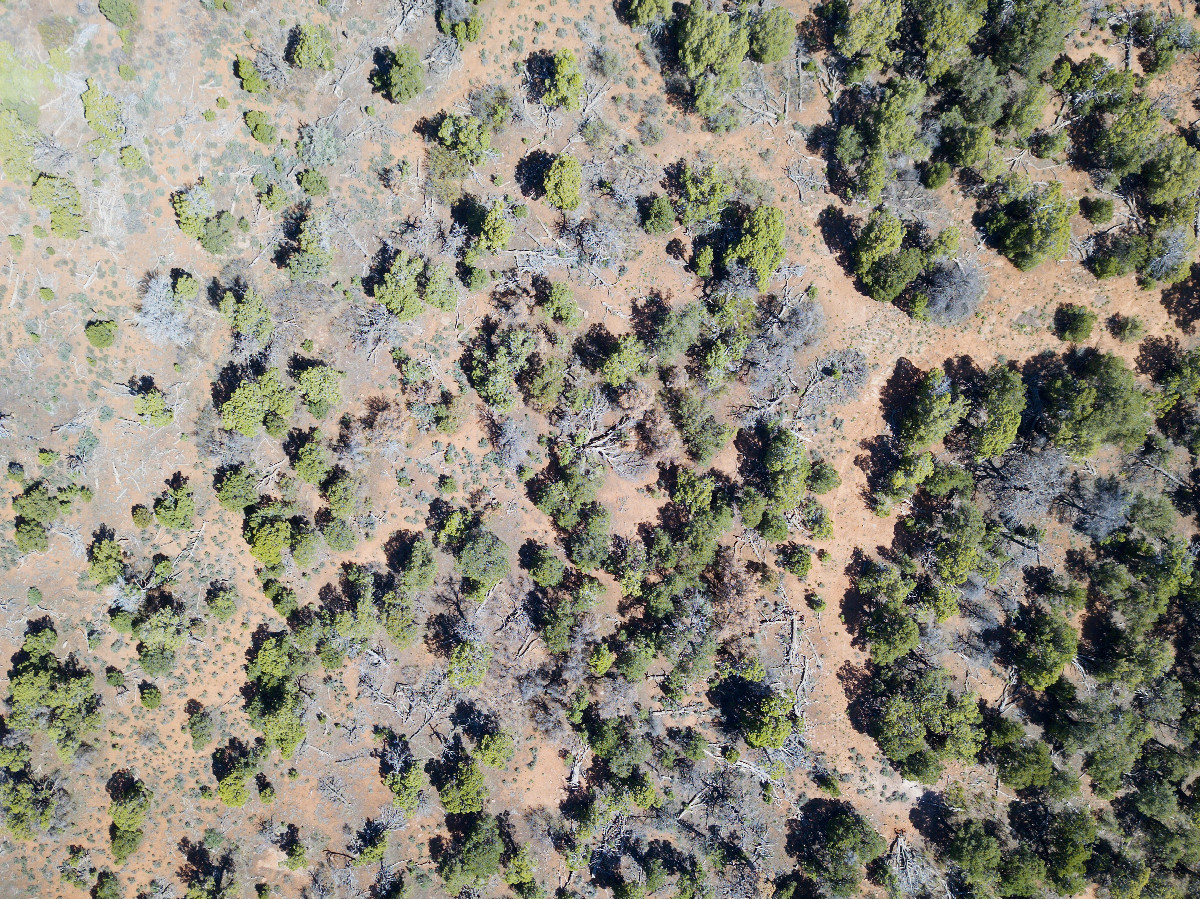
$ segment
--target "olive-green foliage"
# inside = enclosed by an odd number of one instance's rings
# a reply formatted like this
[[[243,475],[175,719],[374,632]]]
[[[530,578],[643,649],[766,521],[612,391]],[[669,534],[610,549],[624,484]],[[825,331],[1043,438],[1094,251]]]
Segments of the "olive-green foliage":
[[[1097,319],[1097,314],[1085,306],[1071,303],[1065,303],[1058,306],[1055,311],[1054,320],[1055,333],[1061,340],[1075,343],[1087,340],[1091,335]]]
[[[260,477],[257,471],[249,466],[241,466],[225,470],[219,476],[217,483],[217,498],[221,506],[232,511],[241,512],[248,506],[253,505],[258,499],[257,485]]]
[[[508,217],[505,205],[499,201],[495,201],[490,206],[482,222],[474,248],[483,254],[496,253],[506,248],[514,233],[514,226]],[[468,265],[473,263],[468,256]]]
[[[793,711],[795,696],[789,689],[778,693],[769,691],[760,697],[744,712],[741,722],[742,731],[747,744],[754,748],[779,749],[794,730]]]
[[[725,208],[732,193],[732,187],[714,164],[700,169],[687,165],[684,169],[680,186],[680,193],[676,205],[679,211],[680,221],[685,227],[717,220]]]
[[[20,552],[45,552],[48,547],[48,534],[50,525],[69,512],[77,499],[91,500],[91,489],[71,486],[52,492],[42,480],[27,485],[22,493],[12,498],[14,517],[15,543]]]
[[[648,354],[642,342],[634,335],[627,334],[621,336],[611,352],[602,364],[600,370],[601,379],[609,387],[620,390],[645,372]]]
[[[265,344],[274,332],[274,326],[269,309],[262,295],[251,287],[239,284],[223,293],[218,306],[219,310],[227,319],[235,336],[241,337],[259,344]]]
[[[689,392],[680,392],[674,396],[670,411],[690,458],[700,464],[707,464],[726,443],[732,434],[732,430],[717,418],[710,406],[697,395]]]
[[[322,436],[319,431],[313,431],[298,452],[294,466],[297,476],[307,483],[319,486],[325,482],[333,468],[333,455],[325,445]]]
[[[981,715],[976,698],[972,694],[958,695],[951,688],[951,677],[945,669],[935,668],[915,674],[885,668],[877,685],[883,694],[874,717],[872,732],[882,752],[908,777],[930,783],[939,777],[942,759],[955,759],[969,763],[976,758],[982,741]]]
[[[926,69],[931,80],[936,80],[956,70],[964,60],[971,57],[969,45],[984,23],[983,13],[987,8],[986,0],[918,0],[912,4],[920,20],[921,49],[925,57]]]
[[[1080,199],[1080,212],[1091,224],[1106,224],[1112,220],[1114,212],[1114,201],[1108,198],[1097,198],[1088,196]]]
[[[400,766],[389,771],[384,776],[384,782],[392,794],[392,806],[408,814],[412,814],[417,810],[420,800],[420,792],[426,782],[421,768],[410,755]]]
[[[1066,253],[1070,236],[1070,218],[1077,210],[1077,202],[1063,197],[1061,182],[1053,181],[1041,191],[1022,178],[1014,176],[1002,179],[998,195],[998,207],[986,224],[987,233],[994,239],[999,250],[1020,270],[1026,271],[1049,259],[1061,259]]]
[[[53,653],[58,641],[58,633],[51,624],[30,626],[8,672],[10,713],[7,724],[12,730],[42,732],[54,742],[60,756],[65,759],[72,757],[89,731],[100,725],[99,697],[93,690],[93,674],[77,662],[73,655],[62,661]]]
[[[582,166],[578,159],[563,152],[557,156],[546,172],[543,185],[547,200],[551,206],[563,211],[572,211],[578,208],[581,202],[580,192],[582,184]]]
[[[424,310],[424,303],[446,310],[451,310],[455,307],[457,299],[449,272],[443,265],[420,259],[404,250],[399,250],[394,255],[380,282],[374,289],[374,297],[402,321],[412,320]]]
[[[443,116],[436,133],[437,144],[462,163],[462,168],[451,173],[459,177],[464,176],[470,168],[481,163],[485,159],[491,148],[491,131],[487,124],[475,116],[452,113]]]
[[[97,154],[116,151],[125,134],[125,127],[121,119],[119,108],[116,98],[101,91],[94,79],[89,78],[86,82],[86,89],[81,95],[85,119],[88,125],[98,136],[89,147]]]
[[[154,504],[155,514],[161,524],[169,528],[184,530],[192,526],[195,511],[194,488],[177,474],[177,482],[157,498]]]
[[[393,103],[406,103],[424,90],[424,68],[416,51],[408,45],[402,45],[393,50],[386,50],[384,65],[372,73],[371,80],[373,87]]]
[[[447,772],[445,780],[439,788],[439,797],[447,814],[469,814],[482,812],[487,796],[487,790],[483,772],[473,757],[467,756],[459,761],[452,771]]]
[[[1154,103],[1145,96],[1137,95],[1116,107],[1106,127],[1101,128],[1092,145],[1092,150],[1103,166],[1110,170],[1116,180],[1139,171],[1151,157],[1162,126],[1162,119]]]
[[[669,16],[671,12],[670,0],[630,0],[625,11],[631,25],[638,27],[644,27]]]
[[[580,108],[584,85],[584,79],[573,51],[567,48],[563,48],[555,52],[553,59],[553,69],[548,78],[541,99],[542,104],[551,107],[560,107],[570,111],[576,111]]]
[[[450,654],[447,677],[450,684],[459,689],[480,686],[486,677],[493,653],[492,648],[485,643],[478,641],[465,641],[456,645]]]
[[[582,460],[565,461],[561,455],[553,478],[547,478],[535,498],[537,508],[551,517],[559,528],[565,531],[573,530],[583,519],[585,510],[594,503],[603,480],[599,471],[584,464]]]
[[[206,604],[210,612],[220,621],[224,622],[230,620],[236,612],[238,596],[236,589],[231,586],[215,585],[209,588],[206,597]]]
[[[611,518],[609,511],[599,504],[595,504],[586,511],[582,525],[575,530],[566,541],[566,547],[569,558],[582,571],[589,572],[601,567],[608,555],[612,540],[610,532]]]
[[[284,550],[290,546],[292,538],[292,529],[289,521],[280,516],[286,511],[269,507],[254,510],[247,516],[244,526],[243,533],[250,547],[251,554],[265,567],[273,568],[281,564]]]
[[[902,603],[890,599],[876,606],[864,625],[862,634],[868,643],[872,661],[879,665],[888,665],[905,656],[919,645],[920,635],[916,621],[910,616]]]
[[[1091,456],[1102,444],[1112,444],[1131,450],[1144,440],[1151,424],[1147,400],[1133,374],[1118,355],[1085,352],[1070,359],[1069,364],[1044,387],[1046,426],[1054,442],[1077,458]]]
[[[324,364],[319,363],[307,366],[296,373],[295,378],[299,395],[309,412],[316,418],[322,418],[332,409],[341,403],[341,391],[340,380],[344,373]]]
[[[103,349],[112,346],[115,341],[118,328],[116,320],[95,320],[88,323],[85,328],[85,335],[90,345],[98,349]]]
[[[224,804],[231,808],[241,808],[250,800],[250,792],[247,786],[247,781],[254,773],[258,765],[258,757],[253,753],[235,752],[230,748],[222,748],[213,753],[215,771],[220,766],[217,795]]]
[[[147,683],[143,683],[139,688],[139,698],[143,707],[152,710],[157,708],[161,705],[162,699],[162,692],[157,686]]]
[[[901,419],[898,436],[908,452],[917,452],[942,441],[959,423],[967,413],[968,401],[962,397],[955,397],[952,383],[942,371],[934,368],[922,378],[912,404]]]
[[[976,461],[981,461],[1002,455],[1012,444],[1016,437],[1026,405],[1026,389],[1019,372],[1009,366],[997,363],[987,373],[978,398],[968,433],[971,451]]]
[[[573,291],[567,282],[557,281],[551,283],[543,298],[542,307],[545,314],[555,321],[572,328],[577,326],[582,319],[582,313],[575,300]]]
[[[286,264],[290,278],[296,282],[306,283],[318,280],[327,272],[332,262],[333,255],[331,250],[326,220],[323,213],[316,209],[310,207],[303,213],[296,242],[287,256]]]
[[[794,16],[785,9],[777,7],[767,10],[756,17],[749,27],[749,54],[756,62],[767,64],[782,60],[790,53],[796,40],[796,22]]]
[[[461,49],[468,43],[476,41],[481,37],[483,21],[481,14],[475,11],[471,11],[469,6],[464,8],[460,7],[458,12],[452,12],[450,6],[440,6],[435,17],[439,32],[455,39]],[[465,14],[465,18],[457,17]]]
[[[251,109],[244,114],[244,121],[252,136],[258,142],[269,145],[274,145],[278,139],[278,129],[271,123],[267,114],[261,110]]]
[[[272,435],[281,435],[286,428],[288,420],[295,410],[296,391],[284,383],[281,371],[272,367],[258,377],[244,379],[220,408],[222,427],[227,430],[235,430],[249,437],[256,436],[263,427]]]
[[[724,103],[725,96],[740,85],[739,67],[750,50],[750,42],[745,30],[733,21],[729,15],[719,9],[710,11],[701,0],[692,0],[679,26],[677,45],[679,61],[684,73],[692,83],[694,108],[702,115],[708,117],[716,114]]]
[[[124,780],[116,789],[108,810],[113,822],[110,833],[111,849],[115,861],[120,865],[136,851],[140,844],[143,836],[142,826],[154,795],[146,785],[126,774]]]
[[[267,638],[254,654],[247,668],[254,694],[247,707],[252,725],[262,732],[267,748],[278,747],[283,758],[289,758],[304,737],[304,725],[299,716],[300,702],[299,676],[305,673],[308,660],[290,637],[280,635]]]
[[[513,735],[505,731],[485,734],[480,738],[476,752],[476,758],[488,767],[498,769],[505,769],[513,759],[515,752],[515,741]]]
[[[508,575],[510,568],[508,547],[492,532],[480,527],[467,534],[455,556],[455,570],[463,579],[464,592],[468,598],[479,601],[501,580]]]
[[[228,211],[217,211],[203,178],[193,186],[179,191],[172,195],[172,203],[180,229],[189,236],[199,241],[208,252],[215,254],[225,253],[232,244],[235,221]]]
[[[133,618],[133,632],[138,641],[137,648],[139,660],[145,673],[153,677],[169,674],[174,668],[177,653],[186,639],[187,621],[182,613],[168,604],[154,610],[140,612]]]
[[[310,168],[302,171],[297,177],[297,181],[302,190],[307,196],[314,197],[324,196],[329,193],[329,180],[322,172]]]
[[[322,25],[303,24],[297,26],[291,34],[286,56],[290,64],[301,69],[311,69],[315,68],[329,71],[333,69],[334,59],[334,52],[332,44],[332,36],[328,28]]]
[[[515,381],[525,369],[535,346],[534,338],[526,329],[510,326],[500,331],[482,335],[478,343],[471,352],[466,373],[471,384],[488,405],[499,411],[504,412],[511,410],[515,403],[517,394]]]
[[[830,896],[840,899],[858,894],[864,868],[882,855],[886,847],[884,842],[867,819],[863,817],[848,803],[843,801],[812,800],[801,812],[807,822],[811,818],[810,829],[813,837],[800,848],[800,863],[803,870],[819,881]]]
[[[872,213],[858,238],[854,251],[854,269],[869,296],[882,302],[893,302],[928,268],[939,259],[952,254],[957,248],[959,236],[956,228],[949,228],[938,234],[928,247],[913,245],[912,235],[896,215],[881,207]]]
[[[741,238],[730,249],[724,260],[724,264],[727,268],[738,262],[745,265],[756,273],[758,290],[765,290],[770,278],[778,269],[784,258],[784,227],[782,211],[772,206],[760,206],[752,211],[743,223]]]
[[[119,543],[111,537],[99,537],[94,541],[89,549],[88,577],[100,587],[106,587],[114,583],[124,573],[123,552]]]
[[[653,198],[647,206],[643,222],[643,229],[650,234],[661,234],[669,232],[675,227],[676,219],[676,212],[674,206],[668,197],[660,195]]]
[[[939,577],[947,584],[954,586],[962,585],[972,573],[979,573],[989,582],[994,582],[999,571],[994,557],[997,537],[996,529],[988,525],[978,507],[967,500],[956,505],[943,515],[934,549],[935,566]]]
[[[43,172],[36,177],[31,190],[31,201],[34,205],[48,210],[50,214],[50,229],[53,234],[68,239],[77,239],[83,231],[80,192],[68,177],[49,174]]]
[[[1048,610],[1036,603],[1023,608],[1014,619],[1010,633],[1014,667],[1021,680],[1034,690],[1044,690],[1059,679],[1065,664],[1075,657],[1078,641],[1078,632],[1062,615]]]
[[[460,894],[466,888],[482,889],[492,877],[499,873],[504,851],[504,844],[496,819],[489,815],[481,814],[473,818],[462,840],[446,851],[438,863],[438,872],[444,882],[447,893],[453,896]]]
[[[134,25],[138,18],[138,8],[136,0],[98,0],[98,9],[104,17],[119,29],[127,29]]]
[[[566,564],[554,552],[549,546],[539,545],[533,551],[529,566],[530,575],[535,584],[544,588],[558,587],[564,580],[567,568]]]
[[[234,71],[240,82],[242,89],[251,94],[265,93],[269,90],[269,86],[251,59],[240,54],[235,58]]]
[[[134,399],[134,411],[142,423],[150,427],[157,428],[164,427],[172,423],[174,416],[173,409],[167,405],[166,398],[162,391],[153,387],[137,395]]]
[[[59,793],[52,777],[39,777],[30,766],[32,752],[28,746],[10,739],[0,749],[0,812],[4,824],[17,839],[26,840],[35,838],[37,831],[51,828],[59,808]]]
[[[1093,846],[1096,836],[1096,825],[1088,808],[1079,809],[1068,807],[1051,817],[1045,841],[1046,847],[1046,867],[1050,882],[1060,895],[1071,895],[1081,891],[1085,885],[1087,865],[1093,854]]]
[[[842,483],[840,475],[833,466],[823,459],[817,459],[812,462],[808,487],[811,492],[818,495],[823,495],[837,488]]]

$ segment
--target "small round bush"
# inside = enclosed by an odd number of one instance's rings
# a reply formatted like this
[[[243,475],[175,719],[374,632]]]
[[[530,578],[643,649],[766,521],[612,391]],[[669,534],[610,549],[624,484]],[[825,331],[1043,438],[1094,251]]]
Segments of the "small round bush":
[[[117,331],[117,323],[112,320],[95,320],[88,323],[85,328],[85,334],[88,341],[94,348],[101,349],[107,348],[113,345]]]
[[[1145,325],[1139,317],[1114,314],[1108,321],[1107,325],[1110,332],[1114,337],[1123,343],[1134,343],[1140,340],[1145,333]]]
[[[659,234],[668,232],[675,226],[676,212],[673,205],[668,197],[659,195],[655,197],[646,208],[646,212],[643,224],[644,230],[650,234]]]
[[[147,683],[142,683],[139,688],[140,699],[143,706],[148,709],[155,709],[161,705],[162,699],[162,695],[161,691],[157,686]]]
[[[1107,198],[1095,198],[1087,196],[1080,200],[1080,212],[1086,220],[1093,224],[1104,224],[1112,220],[1114,213],[1114,201]]]
[[[935,161],[927,164],[924,168],[922,174],[922,183],[927,189],[935,190],[945,185],[950,179],[952,172],[950,164],[944,161]]]
[[[154,522],[154,514],[152,510],[145,505],[139,504],[132,507],[132,519],[135,526],[142,529],[148,528],[152,526]]]
[[[1076,304],[1060,304],[1056,310],[1054,318],[1054,329],[1057,336],[1063,341],[1075,343],[1087,340],[1091,335],[1097,319],[1096,314],[1086,307]]]
[[[298,177],[299,186],[307,195],[315,197],[329,194],[329,182],[325,175],[314,169],[305,169]]]

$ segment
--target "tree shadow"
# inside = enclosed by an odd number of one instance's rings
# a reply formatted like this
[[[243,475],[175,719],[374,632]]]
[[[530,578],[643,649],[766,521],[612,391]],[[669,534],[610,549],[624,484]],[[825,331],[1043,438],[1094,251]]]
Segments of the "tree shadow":
[[[1161,302],[1166,311],[1184,333],[1189,334],[1194,333],[1196,324],[1200,319],[1200,294],[1197,290],[1197,283],[1200,279],[1200,262],[1192,266],[1189,277],[1178,283],[1166,287],[1161,293]]]
[[[546,173],[555,159],[552,155],[541,149],[535,149],[518,161],[515,170],[515,178],[523,196],[532,200],[538,200],[545,196],[544,183]]]

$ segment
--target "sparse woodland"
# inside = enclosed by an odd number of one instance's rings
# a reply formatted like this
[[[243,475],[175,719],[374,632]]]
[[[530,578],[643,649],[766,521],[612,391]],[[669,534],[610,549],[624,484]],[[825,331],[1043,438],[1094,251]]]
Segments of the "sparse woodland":
[[[0,456],[6,475],[0,534],[0,897],[143,899],[518,897],[522,899],[897,899],[1183,899],[1200,894],[1200,290],[1200,11],[1195,3],[1082,0],[616,0],[84,0],[0,1]]]

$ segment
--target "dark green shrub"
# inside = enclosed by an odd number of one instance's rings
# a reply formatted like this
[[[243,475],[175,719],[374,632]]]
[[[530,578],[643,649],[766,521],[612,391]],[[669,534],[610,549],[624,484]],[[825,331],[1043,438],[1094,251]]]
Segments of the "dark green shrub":
[[[1096,313],[1084,306],[1075,304],[1060,304],[1055,311],[1054,322],[1054,329],[1056,334],[1061,340],[1074,343],[1081,342],[1088,339],[1091,335],[1097,319]]]

